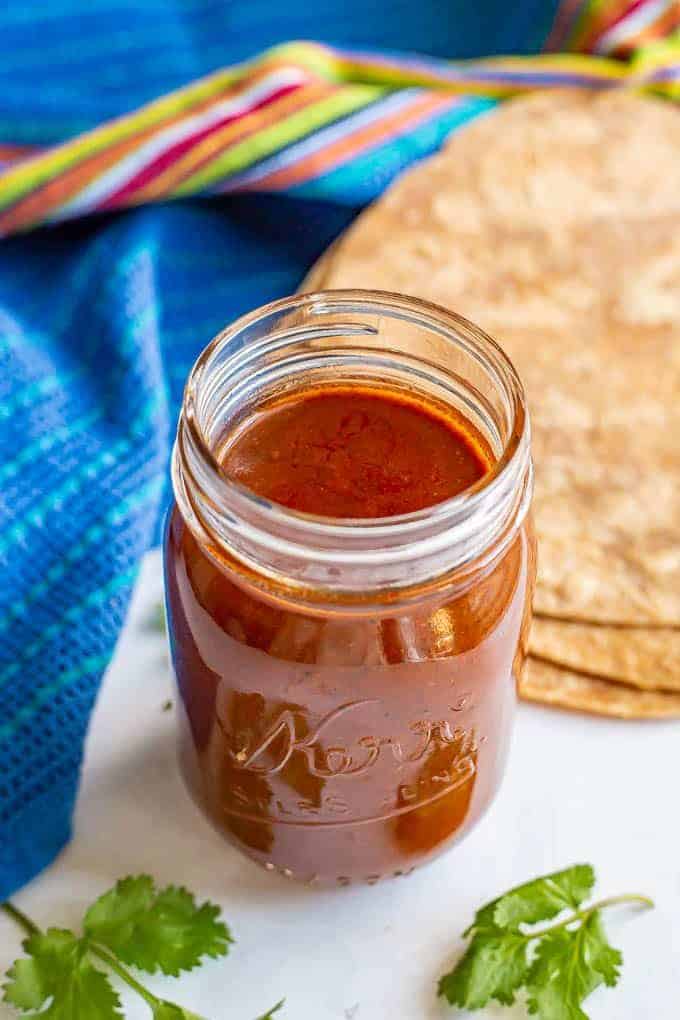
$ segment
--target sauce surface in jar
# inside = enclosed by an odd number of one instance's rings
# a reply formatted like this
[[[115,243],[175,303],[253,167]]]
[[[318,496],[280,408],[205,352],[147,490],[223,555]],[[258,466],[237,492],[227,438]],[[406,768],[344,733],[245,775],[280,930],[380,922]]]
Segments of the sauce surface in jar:
[[[342,518],[376,518],[409,513],[448,499],[477,482],[490,468],[489,457],[482,441],[463,420],[425,403],[388,390],[330,387],[297,393],[262,408],[226,440],[220,458],[224,472],[259,495],[292,509],[320,516]]]
[[[176,508],[169,522],[166,553],[168,608],[173,657],[184,711],[181,756],[188,784],[218,829],[264,867],[310,882],[374,881],[386,875],[403,874],[462,835],[487,807],[501,780],[515,698],[513,674],[530,585],[531,555],[526,534],[521,530],[499,558],[461,585],[417,597],[401,608],[369,601],[362,612],[351,611],[340,602],[321,609],[277,597],[275,587],[259,586],[228,556],[199,542]],[[494,464],[483,437],[452,408],[377,385],[356,387],[332,385],[289,393],[258,406],[219,442],[216,455],[225,477],[286,508],[323,517],[361,519],[407,514],[445,501],[480,481]]]

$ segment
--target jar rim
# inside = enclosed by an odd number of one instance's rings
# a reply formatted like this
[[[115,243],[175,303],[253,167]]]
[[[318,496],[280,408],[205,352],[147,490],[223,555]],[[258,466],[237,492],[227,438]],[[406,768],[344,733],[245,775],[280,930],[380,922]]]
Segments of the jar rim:
[[[315,554],[328,563],[353,563],[359,560],[367,567],[379,556],[380,562],[417,557],[427,541],[432,552],[433,533],[443,538],[499,499],[525,486],[531,495],[530,427],[523,386],[513,365],[498,343],[467,319],[438,305],[414,297],[383,291],[348,289],[297,294],[270,303],[241,316],[215,336],[198,357],[188,377],[173,464],[173,480],[177,497],[183,481],[179,476],[178,461],[192,461],[197,468],[195,480],[200,487],[211,491],[222,512],[240,518],[245,534],[257,539],[267,532],[277,535],[278,549],[285,554],[299,552],[300,543],[310,544]],[[271,317],[303,309],[312,318],[336,313],[371,312],[415,322],[457,344],[462,344],[492,375],[503,390],[512,414],[501,452],[487,473],[472,485],[448,499],[405,514],[375,518],[331,518],[292,509],[257,495],[254,491],[227,476],[221,468],[201,420],[200,392],[216,360],[239,336]],[[229,355],[230,359],[256,356],[258,344],[272,343],[272,337],[248,342]],[[292,331],[307,335],[315,328],[313,323],[297,324]],[[290,337],[284,329],[274,335]]]
[[[507,468],[525,440],[528,445],[530,429],[523,386],[514,366],[499,344],[469,320],[437,304],[413,297],[392,292],[357,289],[328,290],[317,291],[278,299],[241,316],[215,336],[199,355],[190,372],[184,391],[184,405],[188,408],[193,402],[193,393],[200,383],[200,378],[213,357],[247,327],[274,313],[307,305],[312,308],[323,301],[325,312],[331,306],[358,300],[392,308],[402,306],[421,313],[424,321],[430,316],[449,322],[455,328],[462,328],[477,334],[501,365],[511,383],[516,403],[514,407],[514,426],[499,458],[475,483],[448,499],[408,513],[376,518],[335,518],[298,511],[259,496],[251,489],[225,475],[195,414],[190,416],[187,423],[211,471],[220,482],[235,490],[247,500],[261,507],[264,501],[274,520],[280,516],[308,523],[321,530],[336,535],[355,532],[364,526],[373,534],[385,527],[392,527],[431,517],[439,511],[466,506],[472,510],[477,493],[489,491]]]

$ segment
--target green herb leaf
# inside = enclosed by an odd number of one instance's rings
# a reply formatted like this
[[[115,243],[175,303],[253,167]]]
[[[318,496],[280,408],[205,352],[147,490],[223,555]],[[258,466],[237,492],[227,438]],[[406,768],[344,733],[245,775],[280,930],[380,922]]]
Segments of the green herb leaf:
[[[520,925],[551,919],[566,908],[579,906],[592,889],[594,882],[593,869],[586,864],[577,866],[524,883],[479,909],[464,936],[473,936],[471,944],[455,969],[440,980],[439,991],[452,1004],[471,1009],[482,1007],[493,998],[503,1004],[513,1004],[516,990],[525,983],[529,967],[527,957],[528,941],[520,932]]]
[[[608,943],[598,910],[588,916],[575,931],[563,928],[541,938],[527,982],[529,1012],[538,1014],[544,1020],[588,1020],[580,1005],[590,993],[601,984],[612,986],[618,982],[622,954]]]
[[[510,891],[496,901],[493,916],[494,924],[502,929],[518,930],[521,924],[531,925],[541,921],[550,920],[566,909],[575,909],[583,903],[591,893],[595,883],[594,869],[589,865],[581,864],[528,882]]]
[[[117,883],[116,887],[98,900],[87,912],[84,924],[87,935],[116,954],[122,961],[152,974],[159,969],[165,974],[174,976],[198,966],[204,956],[216,958],[227,954],[232,938],[226,925],[218,920],[220,909],[209,902],[197,907],[194,896],[185,889],[171,886],[157,892],[150,877],[142,875],[125,879]]]
[[[589,1020],[580,1006],[586,997],[601,984],[616,985],[622,955],[608,943],[601,921],[601,908],[619,903],[634,903],[648,907],[654,906],[648,898],[636,895],[614,897],[583,908],[583,903],[595,884],[593,869],[588,865],[577,866],[527,882],[480,908],[464,936],[470,938],[467,950],[454,968],[440,979],[439,992],[450,1004],[473,1010],[483,1007],[493,999],[503,1004],[512,1004],[518,989],[525,987],[529,1011],[544,1020]],[[552,920],[567,910],[572,913],[548,927],[536,928],[539,923]]]
[[[25,940],[24,948],[28,956],[17,961],[7,975],[8,980],[4,987],[4,1000],[31,1016],[39,1016],[45,1020],[117,1020],[122,1017],[119,1000],[106,975],[94,967],[87,958],[87,941],[76,938],[69,930],[51,929],[46,932],[33,935]]]
[[[87,911],[84,918],[84,929],[90,937],[111,949],[114,953],[118,953],[119,947],[127,945],[133,937],[140,920],[148,915],[155,898],[155,889],[153,879],[147,875],[140,875],[135,877],[128,877],[118,881],[115,887],[100,897]]]
[[[475,935],[463,957],[452,971],[442,977],[439,983],[439,995],[444,996],[450,1004],[469,1009],[481,1008],[492,999],[508,1005],[513,1003],[516,990],[525,983],[528,971],[527,956],[527,941],[522,937],[507,933],[491,934],[485,933]]]
[[[551,919],[565,909],[578,907],[592,891],[595,879],[591,865],[576,865],[567,869],[538,878],[513,888],[503,895],[491,901],[478,910],[472,923],[464,933],[464,937],[479,932],[493,932],[506,929],[517,930],[520,924],[531,924]]]

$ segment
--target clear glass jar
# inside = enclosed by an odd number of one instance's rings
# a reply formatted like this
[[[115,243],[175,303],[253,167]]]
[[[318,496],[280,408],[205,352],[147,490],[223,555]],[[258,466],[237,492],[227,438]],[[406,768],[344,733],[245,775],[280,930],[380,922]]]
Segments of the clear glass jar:
[[[168,622],[181,706],[180,759],[191,792],[218,829],[235,845],[266,868],[303,881],[346,884],[405,873],[460,838],[481,815],[498,789],[504,768],[516,698],[515,683],[525,649],[536,563],[529,511],[532,487],[529,426],[523,390],[512,365],[494,342],[469,322],[439,307],[394,294],[336,290],[281,300],[243,317],[219,335],[198,358],[187,385],[173,461],[174,506],[166,530],[165,557]],[[340,383],[380,385],[450,407],[470,421],[491,448],[495,465],[478,483],[445,502],[398,517],[354,520],[314,517],[273,504],[224,476],[217,450],[226,431],[275,392]]]

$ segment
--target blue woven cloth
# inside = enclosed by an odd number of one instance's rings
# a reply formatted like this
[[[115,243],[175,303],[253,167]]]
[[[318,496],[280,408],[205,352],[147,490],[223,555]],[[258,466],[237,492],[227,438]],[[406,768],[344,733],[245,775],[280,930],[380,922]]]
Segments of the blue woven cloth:
[[[196,354],[227,321],[248,309],[294,290],[307,268],[352,217],[406,165],[437,148],[451,123],[423,126],[389,152],[377,152],[346,187],[336,178],[316,185],[315,198],[256,196],[143,208],[114,217],[90,219],[0,242],[0,789],[0,900],[45,868],[69,839],[85,734],[97,691],[122,625],[141,557],[156,538],[159,517],[168,501],[167,464],[183,383]],[[142,4],[128,0],[7,0],[0,8],[0,142],[38,144],[62,140],[210,71],[288,38],[313,38],[340,45],[413,50],[446,57],[539,50],[555,13],[554,0],[531,0],[509,7],[498,0],[372,0],[286,0],[146,0]]]

